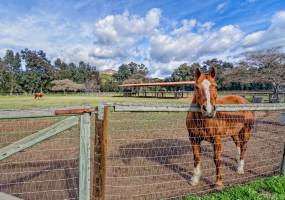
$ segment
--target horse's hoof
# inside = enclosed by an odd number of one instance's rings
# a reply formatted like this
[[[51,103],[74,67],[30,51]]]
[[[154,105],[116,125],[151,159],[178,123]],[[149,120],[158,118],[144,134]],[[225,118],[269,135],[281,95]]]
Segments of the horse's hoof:
[[[191,180],[191,185],[194,186],[198,185],[199,183],[199,179],[198,181],[196,177],[193,177]]]
[[[224,187],[223,183],[221,182],[223,181],[219,181],[217,182],[216,183],[216,189],[218,190],[222,190]]]
[[[237,171],[237,173],[241,175],[244,174],[244,169],[240,168],[238,168]]]
[[[197,181],[191,180],[191,185],[194,186],[198,185],[199,181]]]
[[[197,186],[198,184],[198,182],[195,182],[191,181],[191,186]]]

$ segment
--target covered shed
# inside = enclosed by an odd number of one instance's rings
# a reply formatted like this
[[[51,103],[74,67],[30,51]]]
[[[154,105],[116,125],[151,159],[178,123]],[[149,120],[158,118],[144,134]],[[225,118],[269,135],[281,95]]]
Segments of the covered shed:
[[[182,81],[178,82],[158,82],[144,83],[124,84],[118,86],[122,88],[123,96],[133,96],[154,97],[176,97],[174,98],[184,97],[184,95],[190,93],[190,91],[185,91],[184,89],[180,90],[177,89],[177,86],[186,86],[193,85],[196,83],[193,81]],[[172,90],[167,91],[166,87],[170,87],[171,89]]]

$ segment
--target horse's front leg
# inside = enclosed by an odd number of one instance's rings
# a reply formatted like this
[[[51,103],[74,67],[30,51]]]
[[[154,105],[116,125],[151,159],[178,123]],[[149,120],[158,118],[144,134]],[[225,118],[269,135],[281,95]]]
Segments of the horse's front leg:
[[[240,159],[238,163],[237,173],[238,172],[240,174],[244,174],[244,161],[246,156],[247,148],[247,144],[249,140],[250,136],[250,130],[249,132],[248,128],[244,128],[243,133],[242,131],[240,136],[241,140],[241,150]]]
[[[214,140],[214,160],[216,168],[216,186],[219,187],[223,187],[222,174],[222,161],[221,157],[222,151],[222,141],[220,137],[221,136],[216,136]]]
[[[237,151],[236,160],[239,164],[241,151],[240,144],[240,140],[239,135],[235,135],[231,136],[236,146]]]
[[[194,158],[194,168],[193,175],[191,181],[191,185],[194,186],[198,184],[200,180],[201,174],[201,166],[200,162],[201,158],[201,140],[197,138],[193,137],[190,138],[190,139],[192,146]]]

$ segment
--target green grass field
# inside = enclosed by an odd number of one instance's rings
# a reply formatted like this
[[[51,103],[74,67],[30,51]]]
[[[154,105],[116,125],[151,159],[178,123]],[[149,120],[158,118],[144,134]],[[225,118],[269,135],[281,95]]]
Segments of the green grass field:
[[[0,96],[0,109],[24,109],[47,108],[58,108],[66,106],[78,106],[88,104],[92,106],[96,106],[100,102],[113,102],[150,103],[171,103],[175,104],[184,103],[190,103],[192,98],[174,99],[168,99],[146,98],[137,98],[133,97],[129,98],[125,97],[111,97],[79,96],[73,95],[75,96],[46,96],[39,100],[34,100],[32,96]],[[213,200],[244,199],[281,199],[285,199],[285,177],[275,177],[267,178],[243,185],[225,189],[223,191],[208,195],[203,197],[193,196],[186,197],[185,200],[198,200],[202,199],[209,200]]]
[[[239,186],[237,186],[225,189],[224,191],[205,196],[201,197],[195,196],[190,196],[185,198],[184,200],[244,200],[242,199],[251,200],[265,200],[269,199],[280,200],[284,200],[285,198],[285,176],[277,176],[273,177],[267,178],[261,180],[255,181],[254,182]]]
[[[67,96],[59,95],[48,95],[39,100],[35,100],[32,96],[27,96],[21,95],[23,96],[0,96],[0,109],[24,109],[47,108],[56,108],[68,106],[78,106],[88,104],[92,106],[97,106],[101,102],[119,102],[142,103],[171,103],[175,104],[182,103],[190,103],[192,99],[191,97],[177,99],[171,98],[164,99],[162,98],[149,98],[127,97],[97,96],[72,95],[65,95]],[[252,96],[246,96],[247,100],[252,100]],[[263,99],[266,99],[265,95]]]
[[[54,96],[46,96],[41,99],[37,100],[34,99],[33,96],[0,96],[0,109],[24,109],[47,108],[57,108],[67,106],[78,106],[88,104],[92,106],[96,106],[101,102],[122,102],[143,103],[141,102],[150,103],[184,103],[191,102],[191,98],[175,99],[171,99],[149,98],[123,97],[112,97],[108,96],[104,97],[90,96],[78,96],[74,95],[70,96],[71,95],[65,96],[58,96],[52,95]]]

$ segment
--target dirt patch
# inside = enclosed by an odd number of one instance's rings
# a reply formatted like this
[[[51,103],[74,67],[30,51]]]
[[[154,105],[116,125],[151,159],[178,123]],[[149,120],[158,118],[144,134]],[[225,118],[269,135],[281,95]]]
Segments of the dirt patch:
[[[175,114],[171,113],[167,114],[124,113],[114,113],[111,118],[109,149],[107,188],[107,195],[108,199],[160,199],[181,197],[190,194],[204,194],[215,191],[215,166],[213,160],[213,148],[211,144],[207,142],[202,142],[202,177],[199,185],[192,187],[190,183],[193,169],[193,158],[192,149],[189,141],[185,123],[186,113]],[[258,120],[252,132],[245,164],[245,174],[241,175],[236,173],[237,164],[236,157],[237,151],[231,138],[224,138],[223,143],[223,177],[225,186],[229,186],[243,183],[260,178],[260,177],[271,176],[279,173],[285,138],[284,127],[276,124],[267,123],[278,120],[279,113],[258,113]]]
[[[33,199],[40,199],[44,200],[57,199],[78,199],[79,155],[79,127],[76,126],[36,145],[23,151],[19,152],[0,162],[0,191],[6,193],[13,195],[26,200]],[[3,147],[12,143],[33,133],[49,126],[62,119],[63,118],[42,118],[15,120],[0,120],[0,147]]]
[[[214,185],[215,181],[215,168],[213,160],[213,149],[210,143],[202,142],[202,177],[198,186],[190,186],[193,168],[193,158],[192,149],[189,141],[185,123],[186,113],[111,113],[110,118],[107,169],[107,187],[106,195],[107,199],[164,199],[180,197],[190,194],[203,194],[215,191]],[[79,127],[75,127],[26,150],[18,153],[0,162],[0,191],[14,195],[26,200],[33,199],[78,199],[79,165]],[[258,121],[255,126],[249,144],[248,154],[245,164],[245,175],[236,174],[236,147],[230,138],[223,139],[223,177],[225,186],[239,184],[267,176],[271,176],[279,173],[285,139],[284,126],[271,123],[279,120],[279,113],[257,113]],[[45,119],[0,120],[0,147],[10,144],[36,131],[44,128],[61,119],[59,118],[43,118]]]

